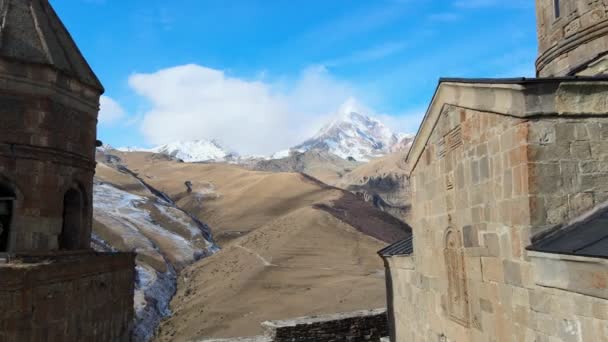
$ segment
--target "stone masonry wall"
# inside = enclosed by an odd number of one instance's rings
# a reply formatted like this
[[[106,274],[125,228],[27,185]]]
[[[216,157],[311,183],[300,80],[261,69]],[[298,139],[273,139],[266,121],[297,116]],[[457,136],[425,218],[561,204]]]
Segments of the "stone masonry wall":
[[[385,308],[371,311],[361,311],[350,313],[311,317],[289,320],[265,322],[262,324],[273,342],[315,342],[370,341],[379,342],[382,337],[388,336],[388,326]]]
[[[377,309],[327,315],[305,317],[287,320],[262,322],[266,335],[246,338],[212,339],[204,339],[199,341],[212,342],[343,342],[362,342],[367,341],[380,342],[382,337],[388,336],[388,323],[385,309]]]
[[[39,258],[16,263],[0,264],[0,341],[129,341],[133,318],[134,256],[130,254],[96,254],[90,253],[70,256]]]
[[[543,229],[563,223],[608,200],[608,118],[589,118],[584,120],[570,119],[546,119],[529,122],[529,144],[524,147],[527,151],[531,199],[530,204],[534,234]]]
[[[601,53],[608,52],[608,36],[605,32],[608,25],[608,0],[562,0],[558,1],[560,8],[560,18],[555,18],[555,0],[537,0],[537,15],[539,50],[539,57],[537,63],[538,75],[543,77],[552,76],[564,76],[577,67],[594,59]]]
[[[608,341],[608,300],[543,286],[525,249],[529,244],[533,226],[541,230],[580,214],[595,204],[607,199],[608,168],[604,168],[608,148],[602,140],[608,135],[608,119],[602,118],[528,120],[450,106],[446,106],[411,175],[412,189],[412,225],[414,232],[414,255],[410,257],[394,257],[387,260],[391,269],[397,342],[416,341]],[[608,271],[594,272],[594,287],[608,288]],[[462,263],[444,258],[448,250],[451,256],[462,255]],[[448,232],[454,232],[458,238],[451,240],[452,245],[446,245]]]

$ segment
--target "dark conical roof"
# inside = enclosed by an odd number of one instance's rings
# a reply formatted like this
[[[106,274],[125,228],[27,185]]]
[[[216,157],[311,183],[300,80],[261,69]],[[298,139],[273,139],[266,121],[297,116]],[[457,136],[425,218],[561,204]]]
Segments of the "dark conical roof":
[[[74,42],[71,36],[47,0],[0,0],[0,57],[27,63],[48,65],[82,82],[99,90],[103,91],[103,87]]]

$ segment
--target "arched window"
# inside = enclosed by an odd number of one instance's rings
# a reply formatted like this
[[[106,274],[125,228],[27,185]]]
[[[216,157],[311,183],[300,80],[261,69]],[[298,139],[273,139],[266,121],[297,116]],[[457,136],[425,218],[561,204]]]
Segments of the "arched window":
[[[59,237],[59,248],[62,250],[72,250],[80,248],[80,238],[82,229],[84,212],[84,200],[82,192],[76,188],[71,188],[65,193],[64,198],[63,223],[62,231]]]
[[[554,13],[555,19],[557,19],[559,18],[561,14],[560,5],[560,0],[553,0],[554,8]]]
[[[8,251],[9,240],[14,206],[15,194],[9,187],[2,184],[0,184],[0,252],[4,252]]]
[[[446,234],[444,255],[448,274],[448,312],[450,317],[461,324],[468,326],[469,322],[469,303],[467,286],[464,259],[464,254],[460,234],[457,230],[449,229]]]

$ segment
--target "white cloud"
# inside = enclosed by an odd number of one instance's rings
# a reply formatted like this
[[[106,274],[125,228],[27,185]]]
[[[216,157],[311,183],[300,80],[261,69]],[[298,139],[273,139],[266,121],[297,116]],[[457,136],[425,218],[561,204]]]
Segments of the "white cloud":
[[[406,133],[416,133],[425,114],[428,107],[420,107],[418,108],[414,108],[398,115],[388,115],[384,114],[376,115],[374,116],[395,132]]]
[[[347,83],[334,79],[324,67],[314,67],[304,70],[296,80],[284,79],[280,82],[271,83],[258,80],[245,80],[229,76],[223,71],[191,64],[161,70],[151,74],[135,74],[130,77],[129,84],[138,93],[150,102],[153,108],[144,114],[140,127],[148,143],[159,144],[177,140],[189,140],[203,138],[215,138],[243,154],[266,154],[295,145],[311,135],[343,101],[351,96],[356,96],[356,91]]]
[[[102,95],[100,99],[100,110],[98,120],[100,124],[106,125],[115,123],[121,119],[125,116],[125,111],[120,104],[111,98],[107,96]]]

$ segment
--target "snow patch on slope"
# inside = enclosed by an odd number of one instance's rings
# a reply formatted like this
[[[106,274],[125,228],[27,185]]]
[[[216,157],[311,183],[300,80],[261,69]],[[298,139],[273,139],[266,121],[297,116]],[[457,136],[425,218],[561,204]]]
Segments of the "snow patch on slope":
[[[180,159],[186,162],[224,161],[231,160],[238,157],[238,154],[227,149],[218,142],[214,140],[198,139],[200,140],[186,141],[179,141],[173,142],[148,149],[135,147],[126,147],[118,148],[118,150],[125,152],[148,152],[164,154],[173,157]]]
[[[215,253],[218,249],[213,242],[206,240],[200,226],[184,212],[158,199],[154,200],[126,192],[106,183],[96,181],[94,185],[94,219],[112,230],[121,240],[119,244],[123,245],[140,256],[137,260],[134,304],[136,316],[134,336],[136,341],[149,341],[153,336],[156,328],[162,319],[170,314],[169,303],[176,290],[176,269],[180,269],[204,257]],[[172,222],[173,230],[158,224],[152,216],[150,210],[156,210],[164,217]],[[115,251],[115,247],[94,233],[93,244],[102,250]],[[142,257],[156,262],[155,266],[142,261]],[[186,238],[175,231],[186,232]],[[159,269],[160,263],[166,266]],[[143,207],[147,204],[148,210]]]

